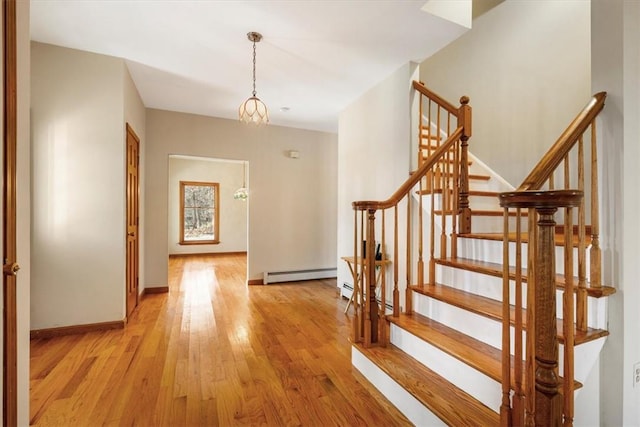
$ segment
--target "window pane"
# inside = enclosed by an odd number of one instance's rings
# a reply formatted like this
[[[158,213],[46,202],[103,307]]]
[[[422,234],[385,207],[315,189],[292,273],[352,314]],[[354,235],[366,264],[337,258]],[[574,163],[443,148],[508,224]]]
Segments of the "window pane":
[[[202,186],[186,185],[184,188],[184,207],[213,207],[214,203],[214,188],[211,186]]]
[[[185,209],[185,217],[184,232],[185,240],[191,241],[208,240],[215,240],[214,227],[213,218],[214,220],[214,212],[212,208],[194,208],[192,209]],[[192,216],[187,220],[189,214]]]

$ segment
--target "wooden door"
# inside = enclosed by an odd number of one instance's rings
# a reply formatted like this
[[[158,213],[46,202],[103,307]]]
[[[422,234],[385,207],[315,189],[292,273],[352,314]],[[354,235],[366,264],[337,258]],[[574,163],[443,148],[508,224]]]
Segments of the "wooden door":
[[[126,221],[127,225],[126,248],[126,305],[127,319],[138,304],[139,258],[139,175],[139,139],[129,124],[126,124],[127,165],[126,188]]]
[[[15,0],[4,0],[2,11],[3,33],[3,218],[3,337],[3,426],[17,426],[17,304],[16,297],[17,275],[19,268],[17,261],[16,214],[16,188],[17,140],[17,81],[16,4]]]

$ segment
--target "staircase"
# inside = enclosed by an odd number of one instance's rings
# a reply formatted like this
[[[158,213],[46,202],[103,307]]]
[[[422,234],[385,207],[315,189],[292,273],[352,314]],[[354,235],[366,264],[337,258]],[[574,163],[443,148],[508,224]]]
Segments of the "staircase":
[[[606,326],[607,298],[615,289],[600,284],[596,157],[595,148],[585,157],[585,142],[595,146],[595,118],[604,105],[604,94],[598,94],[581,112],[516,191],[467,152],[471,129],[471,109],[465,96],[457,108],[415,81],[413,86],[420,95],[420,143],[417,169],[402,187],[387,201],[354,202],[354,250],[365,273],[354,279],[353,365],[416,425],[558,425],[587,424],[599,414],[597,361],[607,335]],[[381,287],[377,288],[375,260],[358,257],[357,249],[366,246],[366,253],[373,253],[374,242],[381,241],[383,257],[392,261],[392,271],[384,271]],[[399,230],[399,217],[407,216],[407,230]],[[406,277],[399,278],[399,264],[406,265]],[[585,193],[585,169],[592,180]],[[385,307],[389,294],[392,310]]]

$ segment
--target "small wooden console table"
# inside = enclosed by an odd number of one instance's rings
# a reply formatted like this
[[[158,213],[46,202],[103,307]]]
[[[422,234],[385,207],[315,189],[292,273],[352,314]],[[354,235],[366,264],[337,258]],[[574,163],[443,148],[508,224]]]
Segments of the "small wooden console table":
[[[359,283],[360,275],[361,273],[366,272],[367,264],[367,259],[356,258],[352,256],[346,256],[340,258],[347,263],[347,264],[352,275],[354,283],[353,282],[354,289],[345,309],[344,313],[346,314],[354,300],[356,292],[356,283]],[[391,263],[391,259],[386,259],[382,260],[376,260],[375,263],[376,268],[380,267],[377,272],[376,277],[376,288],[381,285],[381,277],[385,274],[387,265]]]

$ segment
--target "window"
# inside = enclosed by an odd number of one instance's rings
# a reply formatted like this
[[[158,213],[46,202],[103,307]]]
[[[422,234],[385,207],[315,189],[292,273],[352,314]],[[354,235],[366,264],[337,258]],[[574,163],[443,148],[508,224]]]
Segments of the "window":
[[[194,182],[180,181],[180,244],[215,244],[219,243],[219,183]]]

